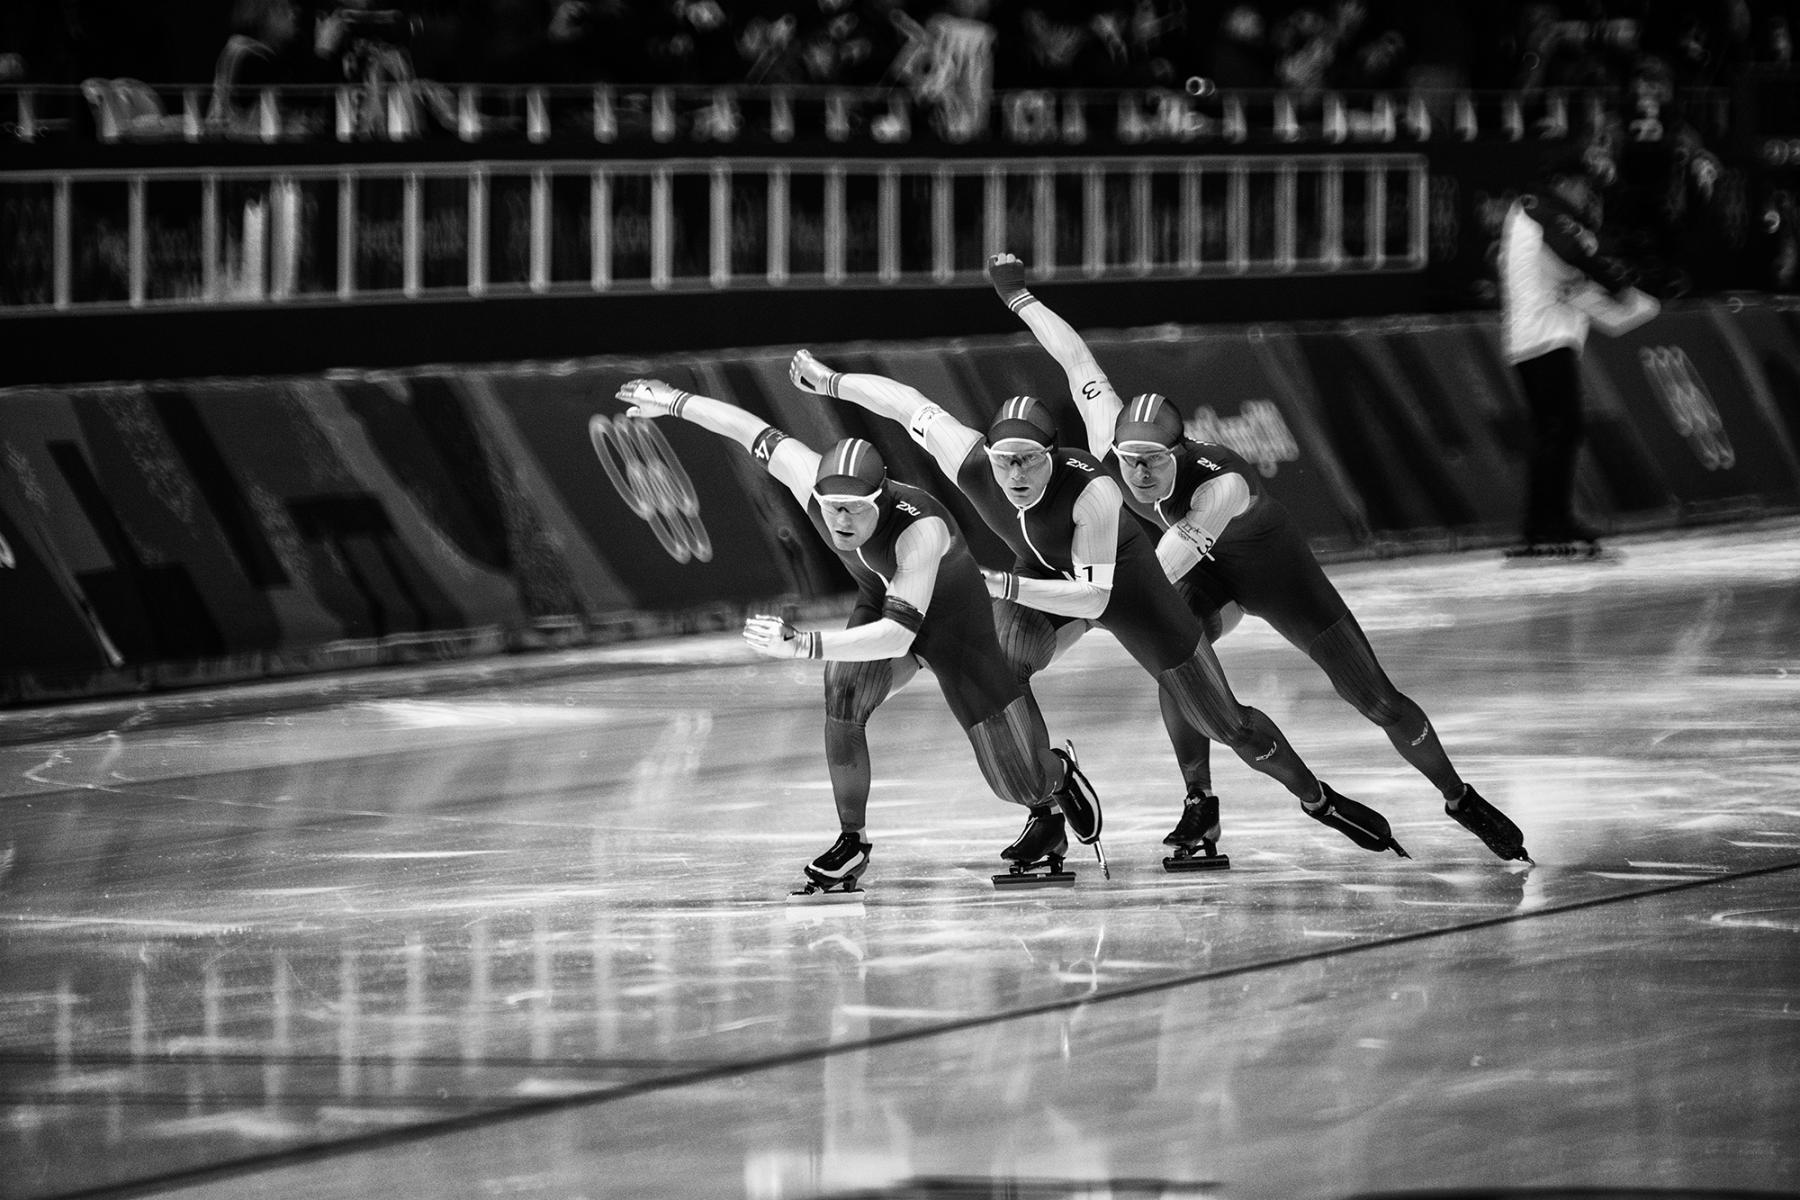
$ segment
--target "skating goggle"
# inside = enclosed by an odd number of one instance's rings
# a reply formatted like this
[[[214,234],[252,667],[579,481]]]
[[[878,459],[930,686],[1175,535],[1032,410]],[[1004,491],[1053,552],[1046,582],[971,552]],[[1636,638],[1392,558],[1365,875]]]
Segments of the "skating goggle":
[[[876,510],[878,506],[878,493],[857,495],[849,494],[825,494],[814,491],[813,497],[824,511],[841,511],[851,515],[862,515]]]
[[[1157,446],[1153,449],[1146,449],[1131,451],[1125,450],[1117,443],[1111,447],[1123,468],[1145,467],[1152,470],[1159,470],[1173,460],[1174,452],[1170,448]],[[1154,443],[1132,442],[1125,444],[1142,447],[1154,446]]]
[[[985,451],[994,467],[1003,471],[1009,471],[1015,468],[1022,469],[1028,472],[1035,470],[1047,462],[1049,458],[1049,449],[1039,448],[1021,452],[1002,451],[986,446]]]

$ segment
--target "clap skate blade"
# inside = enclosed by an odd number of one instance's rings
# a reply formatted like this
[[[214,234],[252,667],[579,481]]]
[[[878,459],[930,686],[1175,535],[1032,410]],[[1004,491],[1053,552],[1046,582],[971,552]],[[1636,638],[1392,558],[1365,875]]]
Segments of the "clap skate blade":
[[[1197,843],[1178,845],[1172,854],[1163,858],[1162,863],[1165,870],[1171,872],[1227,870],[1230,866],[1229,855],[1218,853],[1215,842],[1208,840],[1203,840]]]
[[[826,886],[816,881],[809,881],[804,888],[789,892],[787,903],[797,905],[821,905],[861,903],[868,893],[859,887],[854,879],[850,879]]]
[[[1076,881],[1076,873],[1062,869],[1064,861],[1062,857],[1053,855],[1031,862],[1014,862],[1007,873],[991,876],[994,887],[1001,889],[1019,889],[1052,886],[1070,886]]]

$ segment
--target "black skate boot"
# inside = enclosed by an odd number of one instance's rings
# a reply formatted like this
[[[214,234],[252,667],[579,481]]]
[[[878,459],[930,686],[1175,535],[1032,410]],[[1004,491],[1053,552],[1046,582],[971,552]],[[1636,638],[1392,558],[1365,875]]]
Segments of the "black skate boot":
[[[1063,870],[1064,857],[1068,846],[1063,815],[1052,811],[1048,805],[1033,806],[1024,828],[1016,840],[1000,854],[1012,864],[1007,873],[991,877],[996,887],[1025,887],[1072,884],[1076,878],[1073,872]]]
[[[1053,795],[1066,821],[1067,830],[1082,844],[1093,846],[1104,876],[1110,879],[1110,872],[1100,841],[1103,822],[1103,815],[1098,796],[1085,775],[1079,768],[1072,742],[1065,742],[1066,749],[1051,749],[1063,762],[1064,770],[1062,779]]]
[[[1328,785],[1320,781],[1324,802],[1316,808],[1301,806],[1308,816],[1338,831],[1364,849],[1377,853],[1392,849],[1400,858],[1411,857],[1392,836],[1390,824],[1381,814],[1361,803],[1342,796]]]
[[[803,869],[808,881],[804,888],[790,893],[789,903],[837,903],[860,902],[866,893],[857,886],[858,878],[868,868],[872,844],[855,834],[843,831],[835,843]]]
[[[1533,863],[1523,844],[1522,833],[1508,817],[1488,802],[1470,785],[1465,784],[1464,794],[1454,806],[1446,801],[1445,813],[1476,836],[1501,860]]]
[[[1162,860],[1166,871],[1227,870],[1230,865],[1229,856],[1217,852],[1217,840],[1220,835],[1219,802],[1217,796],[1205,791],[1189,793],[1185,801],[1182,815],[1176,826],[1163,840],[1163,844],[1175,847],[1174,853]]]

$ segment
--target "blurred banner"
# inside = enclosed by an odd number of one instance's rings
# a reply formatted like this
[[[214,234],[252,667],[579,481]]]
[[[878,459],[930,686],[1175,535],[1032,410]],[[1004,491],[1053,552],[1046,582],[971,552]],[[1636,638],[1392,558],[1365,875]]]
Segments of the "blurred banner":
[[[0,391],[0,702],[15,703],[557,645],[733,624],[749,609],[836,601],[849,582],[789,494],[737,445],[680,421],[632,421],[614,395],[625,380],[648,375],[738,404],[819,449],[849,434],[873,440],[896,477],[934,488],[960,517],[979,556],[1001,562],[1005,552],[899,425],[795,390],[787,379],[788,348],[725,356],[627,360]],[[1122,397],[1159,390],[1182,407],[1191,436],[1230,445],[1252,462],[1328,557],[1501,544],[1516,526],[1524,483],[1525,407],[1489,316],[1306,327],[1160,328],[1091,334],[1096,355]],[[1593,338],[1583,362],[1592,432],[1579,479],[1582,508],[1602,526],[1646,528],[1800,507],[1800,320],[1780,303],[1683,304],[1621,339]],[[835,369],[884,373],[914,386],[977,428],[1011,395],[1038,394],[1059,413],[1065,443],[1086,441],[1060,369],[1027,335],[942,343],[813,347]]]

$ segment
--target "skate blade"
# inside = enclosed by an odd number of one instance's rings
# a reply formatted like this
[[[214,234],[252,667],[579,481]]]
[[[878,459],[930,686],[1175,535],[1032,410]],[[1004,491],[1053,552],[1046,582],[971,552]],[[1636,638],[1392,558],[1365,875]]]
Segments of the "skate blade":
[[[1391,849],[1402,859],[1409,859],[1412,857],[1397,841],[1390,837],[1386,848]]]
[[[1585,549],[1544,550],[1533,553],[1514,550],[1505,551],[1502,564],[1509,567],[1525,568],[1572,565],[1594,565],[1617,564],[1622,557],[1617,551],[1605,548],[1592,551]]]
[[[1230,869],[1230,860],[1228,854],[1214,854],[1210,855],[1166,856],[1162,861],[1165,871],[1176,872],[1209,871],[1224,870]]]
[[[860,904],[867,894],[865,890],[858,888],[846,890],[825,890],[809,886],[807,888],[790,892],[786,901],[790,905],[807,907],[829,905]]]
[[[1063,887],[1072,886],[1076,880],[1076,873],[1069,871],[1049,872],[1011,872],[992,876],[992,882],[997,889],[1028,889],[1042,887]]]

